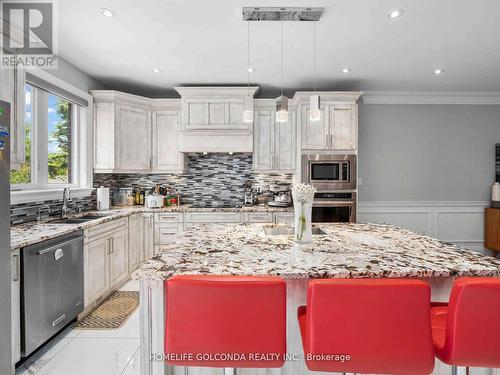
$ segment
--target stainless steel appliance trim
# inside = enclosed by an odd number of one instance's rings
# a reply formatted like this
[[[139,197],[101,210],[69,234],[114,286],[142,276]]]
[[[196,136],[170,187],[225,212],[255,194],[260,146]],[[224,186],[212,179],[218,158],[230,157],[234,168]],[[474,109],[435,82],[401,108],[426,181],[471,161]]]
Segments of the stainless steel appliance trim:
[[[79,237],[63,242],[57,244],[57,245],[41,250],[36,252],[36,255],[43,255],[52,251],[54,251],[71,243],[80,241],[83,239],[80,237]]]
[[[52,326],[54,327],[66,319],[66,314],[62,314],[61,316],[56,319],[56,320],[52,322]]]
[[[302,170],[302,182],[311,184],[317,188],[319,192],[340,191],[349,190],[354,191],[357,187],[357,159],[356,155],[350,154],[303,154],[301,158],[302,164],[301,168]],[[316,163],[318,164],[325,163],[341,163],[343,162],[349,162],[348,169],[349,181],[342,180],[342,165],[339,166],[339,181],[311,180],[311,166]]]

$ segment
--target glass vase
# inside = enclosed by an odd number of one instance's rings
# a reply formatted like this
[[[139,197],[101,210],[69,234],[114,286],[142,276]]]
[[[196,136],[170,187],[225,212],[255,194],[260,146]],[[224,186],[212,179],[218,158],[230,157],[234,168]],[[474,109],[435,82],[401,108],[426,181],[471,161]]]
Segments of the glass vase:
[[[308,243],[312,242],[312,203],[294,202],[295,223],[294,240],[299,243]]]

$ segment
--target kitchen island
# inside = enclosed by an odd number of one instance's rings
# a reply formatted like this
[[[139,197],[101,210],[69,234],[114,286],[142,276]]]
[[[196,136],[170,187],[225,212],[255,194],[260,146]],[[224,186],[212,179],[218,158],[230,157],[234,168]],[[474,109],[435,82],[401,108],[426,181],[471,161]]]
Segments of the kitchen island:
[[[287,283],[287,352],[301,355],[302,349],[296,315],[297,307],[306,303],[307,279],[332,277],[337,278],[355,278],[410,277],[423,279],[431,284],[433,301],[447,301],[454,277],[463,276],[500,276],[500,259],[486,256],[406,230],[387,225],[341,223],[316,225],[312,244],[299,245],[294,242],[291,230],[288,226],[272,224],[204,225],[187,228],[179,239],[164,247],[158,255],[147,261],[133,274],[133,278],[140,280],[141,298],[141,343],[142,375],[166,373],[185,374],[185,368],[177,367],[169,368],[160,360],[148,360],[163,353],[164,311],[165,302],[163,282],[174,275],[186,274],[241,275],[270,275],[283,277]],[[303,361],[288,361],[282,369],[240,369],[237,374],[309,374]],[[223,374],[220,369],[199,369],[189,368],[187,374]],[[435,374],[448,374],[450,369],[436,361]]]

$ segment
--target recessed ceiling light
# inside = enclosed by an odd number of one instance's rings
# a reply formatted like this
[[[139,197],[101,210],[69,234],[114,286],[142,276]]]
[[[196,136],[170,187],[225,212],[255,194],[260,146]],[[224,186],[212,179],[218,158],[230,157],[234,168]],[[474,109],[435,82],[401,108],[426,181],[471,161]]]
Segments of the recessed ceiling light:
[[[118,15],[113,10],[106,8],[101,8],[100,11],[101,15],[105,16],[106,17],[115,17]]]
[[[349,68],[343,68],[341,71],[341,73],[346,74],[350,72],[352,70]]]
[[[251,67],[248,67],[247,71],[250,73],[256,72],[255,71],[255,69]]]
[[[433,73],[435,75],[439,75],[443,73],[445,71],[442,69],[435,69]]]
[[[394,19],[399,17],[403,15],[403,10],[401,9],[394,9],[396,10],[392,10],[388,15],[389,18]]]
[[[161,72],[161,70],[157,68],[153,68],[152,70],[154,71],[152,72],[159,73]]]

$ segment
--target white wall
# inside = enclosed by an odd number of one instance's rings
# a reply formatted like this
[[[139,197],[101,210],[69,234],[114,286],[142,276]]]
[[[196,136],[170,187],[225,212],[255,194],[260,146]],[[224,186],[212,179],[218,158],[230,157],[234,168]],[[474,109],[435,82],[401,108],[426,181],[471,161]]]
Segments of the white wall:
[[[484,209],[489,203],[492,184],[495,178],[495,143],[500,143],[500,106],[468,105],[432,105],[364,104],[359,105],[359,174],[362,184],[359,189],[359,220],[385,222],[404,227],[483,252]]]

